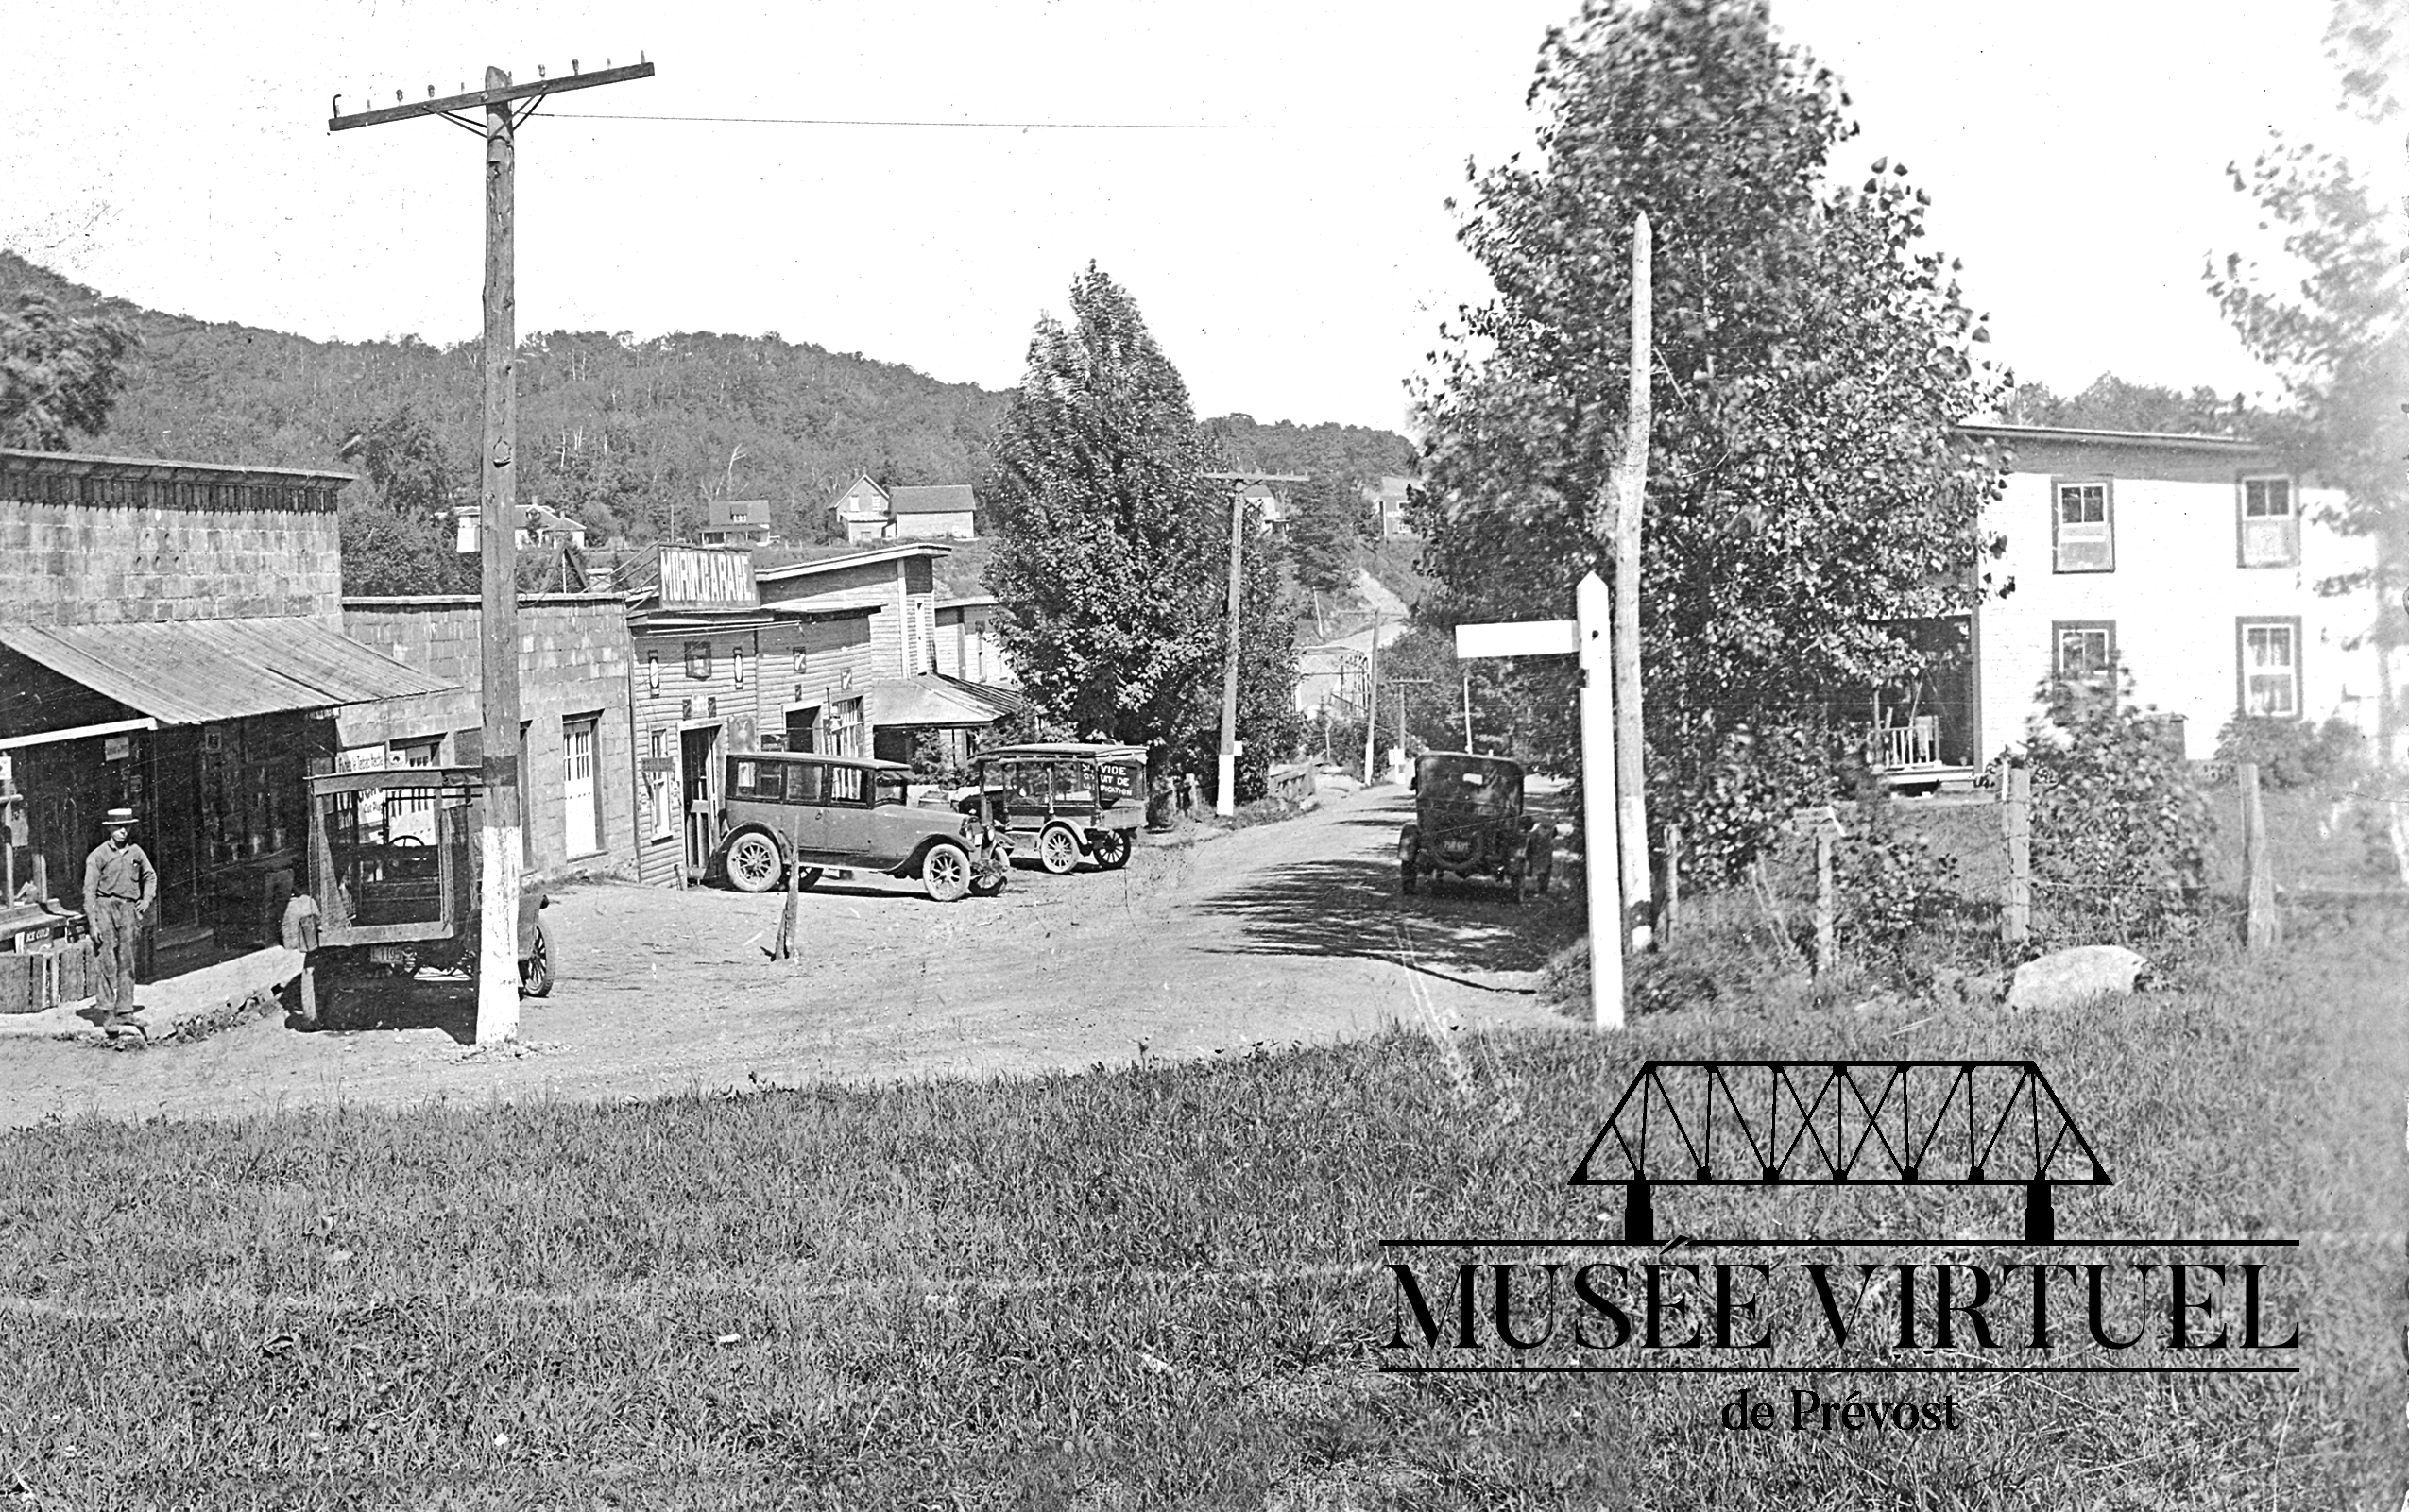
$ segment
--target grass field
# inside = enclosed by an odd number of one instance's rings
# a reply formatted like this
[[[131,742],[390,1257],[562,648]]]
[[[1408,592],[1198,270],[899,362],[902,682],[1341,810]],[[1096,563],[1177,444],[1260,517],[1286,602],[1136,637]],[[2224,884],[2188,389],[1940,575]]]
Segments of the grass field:
[[[0,1137],[0,1488],[29,1507],[220,1506],[1466,1507],[2398,1507],[2408,1458],[2397,1330],[2404,1280],[2400,1119],[2409,914],[2373,906],[2300,914],[2281,953],[2194,960],[2161,991],[2078,1011],[2023,1015],[1902,1001],[1871,1010],[1728,995],[1709,1009],[1639,1018],[1624,1037],[1536,1033],[1440,1048],[1410,1034],[1336,1048],[1034,1080],[708,1095],[638,1105],[316,1113],[209,1124],[69,1122]],[[1917,1437],[1722,1433],[1715,1419],[1731,1387],[1685,1376],[1414,1378],[1379,1373],[1394,1297],[1376,1240],[1410,1234],[1608,1232],[1607,1203],[1564,1177],[1642,1059],[1751,1056],[2036,1058],[2115,1170],[2114,1187],[2064,1199],[2061,1232],[2298,1235],[2301,1374],[2254,1378],[1974,1377],[1956,1391],[1965,1426]],[[1783,1210],[1802,1233],[1855,1223],[1950,1233],[2012,1223],[2003,1198],[1843,1187]],[[1757,1207],[1684,1193],[1681,1222],[1727,1232]]]

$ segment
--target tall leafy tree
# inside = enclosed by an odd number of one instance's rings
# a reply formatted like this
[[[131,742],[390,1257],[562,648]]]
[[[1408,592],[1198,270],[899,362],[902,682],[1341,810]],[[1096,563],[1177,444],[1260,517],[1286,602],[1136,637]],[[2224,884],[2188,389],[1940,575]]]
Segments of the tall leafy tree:
[[[1218,733],[1230,517],[1227,485],[1207,478],[1223,461],[1198,428],[1185,383],[1153,340],[1129,294],[1091,263],[1070,287],[1071,322],[1041,317],[1029,348],[1026,374],[997,433],[995,466],[981,496],[999,535],[986,581],[1006,614],[1000,635],[1025,688],[1047,717],[1080,735],[1151,745],[1167,759],[1209,772]],[[1248,589],[1240,616],[1241,737],[1250,746],[1238,789],[1241,798],[1260,791],[1265,763],[1293,739],[1294,654],[1266,537],[1249,527],[1242,547]]]
[[[1326,473],[1314,476],[1294,497],[1288,531],[1298,581],[1306,589],[1331,594],[1353,584],[1358,544],[1367,533],[1368,510],[1358,484],[1350,477]]]
[[[1443,331],[1435,376],[1421,387],[1427,570],[1444,586],[1439,620],[1557,618],[1579,577],[1612,555],[1588,520],[1625,419],[1632,218],[1644,210],[1654,226],[1652,409],[1641,618],[1651,813],[1684,818],[1702,863],[1736,864],[1760,843],[1771,821],[1833,780],[1825,711],[1920,666],[1899,620],[1965,611],[1979,594],[1980,509],[2001,487],[2001,463],[1953,443],[1952,423],[1994,405],[2004,384],[1975,349],[1989,335],[1961,297],[1954,262],[1920,246],[1926,196],[1886,161],[1856,185],[1828,181],[1830,153],[1854,131],[1837,79],[1774,36],[1761,0],[1591,0],[1575,22],[1548,36],[1529,98],[1540,116],[1535,152],[1476,176],[1461,240],[1487,267],[1496,295]],[[1533,756],[1563,759],[1571,749],[1572,668],[1530,661]]]
[[[21,291],[12,311],[0,311],[0,445],[46,450],[67,450],[76,435],[96,436],[104,431],[125,379],[123,360],[136,343],[128,326],[112,316],[74,317],[43,293]]]
[[[2396,605],[2409,576],[2409,221],[2402,206],[2383,205],[2347,156],[2278,133],[2247,169],[2229,164],[2234,188],[2255,200],[2264,223],[2281,240],[2282,257],[2274,270],[2236,252],[2205,269],[2205,283],[2251,352],[2277,371],[2286,401],[2257,428],[2282,447],[2296,466],[2343,491],[2344,501],[2329,522],[2376,542],[2375,566],[2319,585],[2326,592],[2373,586],[2383,603]],[[2336,0],[2325,41],[2340,76],[2342,111],[2361,122],[2381,125],[2402,115],[2397,86],[2409,61],[2409,7],[2400,0]],[[2381,745],[2387,760],[2402,722],[2388,667],[2380,688]],[[2388,608],[2374,630],[2387,665],[2403,639],[2401,620]]]

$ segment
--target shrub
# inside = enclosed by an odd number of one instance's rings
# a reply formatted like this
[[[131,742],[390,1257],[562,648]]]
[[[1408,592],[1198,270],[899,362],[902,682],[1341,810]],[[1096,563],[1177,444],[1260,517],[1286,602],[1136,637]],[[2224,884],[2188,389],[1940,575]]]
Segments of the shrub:
[[[2036,739],[2031,749],[2031,858],[2036,943],[2131,943],[2190,930],[2203,906],[2213,822],[2179,754],[2165,741],[2153,710],[2133,705],[2128,679],[2118,673],[2121,695],[2103,686],[2060,682],[2046,688],[2054,738]]]
[[[1902,826],[1889,789],[1870,770],[1861,768],[1854,777],[1855,800],[1854,821],[1835,852],[1836,926],[1841,947],[1877,974],[1897,975],[1905,965],[1910,943],[1922,931],[1939,925],[1956,903],[1957,866],[1956,858],[1938,850],[1927,836]]]
[[[2228,781],[2241,762],[2256,763],[2264,785],[2278,788],[2335,785],[2358,779],[2367,768],[2367,741],[2363,732],[2338,716],[2313,729],[2305,721],[2264,716],[2237,716],[2221,729],[2215,758],[2215,780]]]

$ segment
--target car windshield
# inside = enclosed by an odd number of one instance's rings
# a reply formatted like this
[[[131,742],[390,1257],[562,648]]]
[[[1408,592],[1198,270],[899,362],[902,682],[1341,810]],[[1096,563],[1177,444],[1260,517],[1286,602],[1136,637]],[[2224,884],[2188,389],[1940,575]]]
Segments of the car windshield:
[[[1521,775],[1518,771],[1504,763],[1460,758],[1436,757],[1426,761],[1419,775],[1419,790],[1424,797],[1446,807],[1467,807],[1485,813],[1508,813],[1520,797]]]

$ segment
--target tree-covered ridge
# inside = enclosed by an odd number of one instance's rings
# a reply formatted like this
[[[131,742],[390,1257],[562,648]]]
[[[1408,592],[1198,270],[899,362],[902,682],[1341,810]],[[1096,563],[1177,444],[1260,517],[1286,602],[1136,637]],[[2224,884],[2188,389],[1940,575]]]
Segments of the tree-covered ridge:
[[[1004,396],[968,384],[942,382],[907,367],[764,336],[681,333],[641,340],[622,331],[531,333],[521,341],[519,423],[521,500],[540,500],[580,519],[599,535],[648,540],[692,534],[709,497],[769,498],[777,531],[798,540],[834,536],[827,502],[863,471],[888,485],[964,482],[983,475]],[[477,342],[438,347],[411,336],[373,342],[318,342],[289,333],[156,312],[75,284],[10,254],[0,251],[0,304],[38,290],[70,314],[114,315],[137,337],[113,416],[93,450],[271,466],[366,467],[337,454],[356,436],[418,453],[418,480],[442,496],[408,501],[436,508],[474,502],[471,467],[482,429]]]
[[[1370,484],[1382,476],[1410,474],[1415,463],[1412,445],[1397,433],[1364,427],[1327,423],[1304,425],[1290,421],[1260,422],[1241,411],[1207,422],[1207,427],[1233,459],[1246,470],[1344,478]]]

